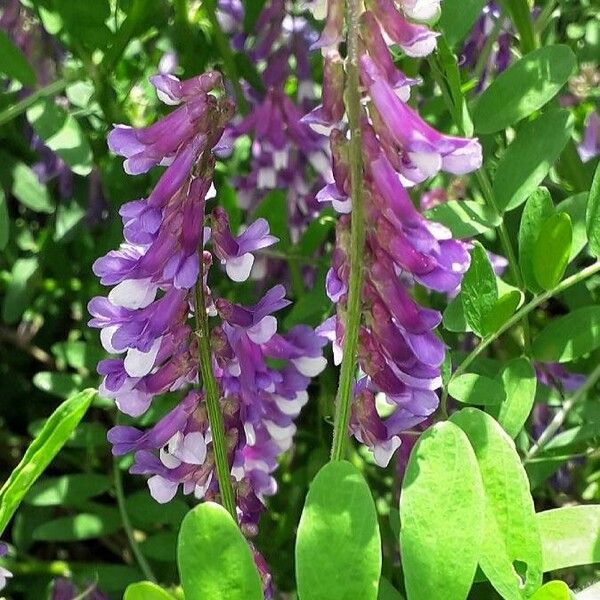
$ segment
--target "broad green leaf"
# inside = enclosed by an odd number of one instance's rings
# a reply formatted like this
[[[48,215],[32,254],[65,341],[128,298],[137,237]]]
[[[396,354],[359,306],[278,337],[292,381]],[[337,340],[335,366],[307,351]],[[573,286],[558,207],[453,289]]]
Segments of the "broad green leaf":
[[[138,583],[130,584],[126,589],[122,600],[173,600],[176,598],[156,584],[149,581],[144,581]]]
[[[489,335],[495,333],[514,313],[523,300],[523,293],[516,289],[513,289],[499,297],[487,313],[483,316],[482,325],[484,334]]]
[[[472,585],[480,553],[484,516],[484,494],[476,457],[467,438],[460,428],[450,422],[440,422],[428,429],[419,439],[411,453],[402,486],[400,505],[400,544],[402,563],[408,600],[429,600],[440,597],[441,589],[445,600],[465,600]]]
[[[451,421],[462,428],[467,435],[477,456],[485,493],[485,521],[479,565],[492,585],[505,600],[521,600],[529,596],[540,587],[542,580],[542,554],[540,537],[535,516],[534,506],[526,474],[512,440],[493,417],[475,408],[466,408],[451,416]]]
[[[4,31],[0,30],[0,55],[2,59],[0,62],[0,72],[12,79],[16,79],[24,85],[30,86],[35,84],[36,80],[35,74],[27,59],[20,49],[13,44],[9,37]]]
[[[441,16],[438,25],[442,31],[449,45],[454,46],[464,39],[479,16],[487,0],[444,0],[441,4]]]
[[[543,554],[543,566],[545,572],[577,566],[600,563],[600,505],[594,505],[571,506],[541,512],[537,514],[537,520],[542,540]]]
[[[600,163],[596,169],[589,195],[587,204],[586,219],[587,234],[591,253],[596,257],[600,257]]]
[[[430,219],[446,226],[451,230],[454,238],[471,238],[494,228],[498,223],[498,219],[489,208],[478,202],[466,200],[451,200],[426,211],[425,215]]]
[[[473,331],[467,323],[464,312],[462,300],[462,294],[459,293],[447,306],[443,314],[443,325],[448,331],[459,332]]]
[[[10,219],[4,191],[0,187],[0,250],[4,250],[8,243],[10,235]]]
[[[493,133],[514,124],[528,116],[543,106],[556,95],[566,82],[576,66],[575,56],[567,45],[550,45],[531,52],[511,65],[508,69],[499,75],[477,100],[472,112],[476,133]]]
[[[571,252],[572,242],[572,227],[569,215],[565,213],[556,213],[545,220],[541,225],[539,235],[533,249],[533,264],[534,274],[538,283],[544,290],[548,290],[556,286],[560,281],[566,269]]]
[[[250,547],[234,520],[224,507],[212,502],[207,502],[193,508],[183,520],[178,539],[177,561],[186,600],[202,600],[209,598],[216,600],[263,600],[262,583],[257,572]]]
[[[496,278],[484,247],[478,242],[474,242],[474,246],[471,252],[471,264],[462,281],[461,294],[463,309],[466,320],[475,333],[481,337],[485,335],[484,317],[494,306],[498,297]]]
[[[572,228],[572,245],[569,263],[583,250],[587,243],[586,220],[586,208],[588,197],[586,191],[572,196],[568,197],[556,206],[556,211],[562,213],[568,214],[571,220]]]
[[[62,505],[71,506],[76,505],[89,498],[103,493],[110,489],[112,484],[108,476],[92,473],[86,474],[76,474],[50,478],[37,482],[29,491],[23,501],[28,504],[35,506],[58,506]]]
[[[140,547],[144,555],[151,559],[172,563],[177,551],[177,534],[173,531],[164,531],[148,536],[144,541],[140,543]]]
[[[542,223],[548,218],[554,214],[554,208],[550,194],[546,187],[540,187],[529,196],[525,205],[521,219],[519,231],[519,263],[526,286],[531,292],[538,293],[541,289],[534,272],[533,259],[534,252],[541,228]]]
[[[498,208],[502,211],[511,210],[517,207],[533,192],[546,176],[571,136],[573,125],[573,118],[568,110],[552,109],[544,113],[533,121],[524,122],[517,130],[516,136],[501,158],[494,177],[493,190]]]
[[[18,322],[23,313],[28,307],[33,292],[32,288],[32,284],[35,279],[38,268],[38,261],[37,257],[31,257],[27,258],[19,258],[14,262],[11,275],[12,276],[8,283],[6,294],[4,298],[2,317],[5,322],[10,324]]]
[[[96,393],[95,390],[88,389],[61,404],[48,419],[40,434],[33,440],[22,459],[0,490],[0,536],[10,519],[28,491],[62,447],[76,427],[89,407]]]
[[[142,529],[146,529],[153,525],[161,525],[165,524],[178,529],[184,517],[188,511],[188,507],[182,499],[176,497],[168,503],[164,505],[160,505],[144,490],[134,493],[126,498],[126,507],[131,519],[133,525]]]
[[[538,335],[534,340],[532,346],[533,357],[543,362],[569,362],[594,350],[600,346],[600,306],[587,306],[573,311],[568,314],[552,320]]]
[[[507,399],[498,407],[493,407],[490,412],[494,415],[507,433],[513,438],[517,436],[523,427],[530,413],[533,406],[537,384],[537,380],[535,372],[529,361],[523,357],[513,359],[504,366],[498,376],[502,383]]]
[[[502,383],[484,376],[473,373],[467,373],[450,380],[448,391],[450,395],[455,399],[463,403],[477,405],[498,405],[506,400],[506,395]]]
[[[83,540],[100,538],[113,534],[121,528],[121,521],[115,508],[102,514],[88,513],[82,513],[72,516],[61,517],[41,524],[34,530],[33,535],[34,539],[41,541],[50,541],[71,542]]]
[[[10,190],[12,194],[26,207],[34,211],[39,212],[51,213],[54,212],[54,206],[46,187],[40,183],[36,174],[25,163],[17,161],[7,153],[0,151],[0,162],[4,168],[2,172],[1,179],[5,188]]]
[[[310,485],[298,528],[295,547],[297,587],[300,600],[314,600],[326,598],[330,600],[341,600],[349,598],[376,600],[381,569],[381,543],[375,504],[368,486],[360,472],[347,461],[330,462],[322,468]]]
[[[541,587],[531,598],[531,600],[569,600],[574,597],[572,596],[568,586],[562,581],[550,581]]]
[[[57,105],[54,99],[49,98],[40,101],[27,110],[27,119],[35,131],[48,147],[56,153],[71,169],[74,173],[84,176],[90,173],[93,165],[91,148],[87,139],[77,120],[66,111]]]

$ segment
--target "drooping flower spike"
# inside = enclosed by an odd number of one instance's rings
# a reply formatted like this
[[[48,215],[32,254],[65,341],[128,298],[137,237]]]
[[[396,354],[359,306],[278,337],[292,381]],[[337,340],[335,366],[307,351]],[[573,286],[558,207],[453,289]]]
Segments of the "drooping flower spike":
[[[358,346],[358,374],[355,384],[350,429],[357,439],[370,448],[377,463],[384,467],[400,444],[402,432],[423,422],[437,407],[445,347],[434,331],[442,320],[439,312],[419,305],[410,293],[410,287],[417,283],[428,289],[449,294],[455,294],[470,263],[468,244],[453,239],[448,229],[423,217],[415,207],[405,187],[420,183],[442,171],[454,174],[466,174],[481,166],[482,154],[478,141],[445,135],[432,128],[406,102],[416,81],[408,78],[396,68],[390,57],[386,39],[401,47],[408,56],[423,56],[434,50],[437,34],[409,19],[426,18],[438,10],[438,2],[401,2],[399,10],[392,0],[367,0],[361,18],[359,67],[362,97],[361,110],[361,131],[363,163],[363,198],[366,239],[363,258],[362,315]],[[328,296],[337,306],[337,314],[326,321],[317,331],[332,341],[335,363],[341,363],[348,290],[351,210],[347,136],[343,120],[342,75],[329,76],[326,68],[322,104],[305,119],[310,122],[329,126],[334,180],[319,192],[316,199],[330,202],[340,214],[336,231],[336,245],[326,283]],[[320,44],[326,61],[336,53],[333,20],[324,28],[333,45]],[[332,6],[337,0],[330,0],[330,15],[336,14]]]
[[[126,157],[125,168],[131,173],[142,173],[157,165],[167,166],[153,191],[144,199],[125,204],[121,209],[125,240],[120,248],[95,261],[94,270],[104,285],[113,286],[107,297],[95,297],[89,304],[90,326],[100,328],[103,347],[115,357],[101,361],[97,368],[102,377],[101,394],[114,399],[119,410],[135,418],[146,412],[157,395],[173,393],[173,409],[148,430],[122,425],[113,428],[108,436],[116,455],[135,453],[131,472],[147,476],[151,495],[159,502],[168,502],[180,489],[199,498],[218,499],[219,489],[215,471],[213,439],[202,390],[197,389],[199,350],[191,318],[196,309],[196,290],[201,288],[208,316],[219,318],[210,335],[211,358],[224,418],[227,451],[240,523],[248,534],[255,533],[265,496],[276,493],[275,471],[279,455],[291,447],[295,429],[294,420],[307,400],[310,378],[326,366],[320,350],[326,341],[308,327],[296,326],[286,335],[278,334],[278,321],[272,314],[288,305],[283,286],[272,288],[255,306],[247,307],[213,296],[207,282],[210,265],[220,263],[233,281],[244,281],[250,276],[255,253],[277,242],[264,219],[257,220],[239,234],[232,232],[226,212],[217,206],[205,224],[206,203],[216,195],[212,183],[216,151],[233,111],[218,73],[209,73],[182,82],[170,75],[151,79],[162,101],[179,107],[155,124],[138,130],[118,124],[109,137],[110,149]],[[280,360],[280,368],[270,366],[272,356]]]

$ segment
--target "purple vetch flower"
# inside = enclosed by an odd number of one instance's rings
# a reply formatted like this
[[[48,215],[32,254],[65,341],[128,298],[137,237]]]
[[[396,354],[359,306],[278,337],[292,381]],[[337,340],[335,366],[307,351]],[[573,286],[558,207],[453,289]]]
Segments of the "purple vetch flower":
[[[441,0],[400,0],[399,4],[402,10],[407,17],[419,21],[427,21],[437,16],[440,11],[440,4]]]
[[[582,141],[577,147],[580,158],[583,162],[587,162],[600,155],[600,115],[596,112],[591,112],[588,116],[585,122],[583,137]]]
[[[232,236],[226,211],[220,207],[216,207],[213,212],[212,227],[212,239],[215,253],[225,267],[227,273],[233,281],[240,282],[247,280],[254,263],[254,251],[276,244],[279,239],[269,234],[269,227],[267,221],[261,218],[252,223],[246,230],[236,237]]]
[[[62,577],[54,580],[52,587],[51,600],[75,600],[78,598],[84,598],[87,600],[109,600],[109,598],[97,589],[95,584],[92,584],[86,588],[79,591],[72,581]]]
[[[151,78],[160,96],[168,105],[181,105],[158,122],[140,130],[118,125],[109,138],[111,148],[126,157],[125,169],[138,174],[160,164],[166,168],[149,197],[127,203],[120,208],[125,240],[120,248],[95,261],[94,271],[104,285],[113,286],[106,297],[95,297],[89,302],[90,326],[99,328],[102,345],[113,357],[99,362],[102,395],[114,399],[119,410],[135,418],[146,412],[157,395],[176,392],[182,399],[152,427],[146,430],[131,426],[116,426],[107,434],[115,455],[135,454],[131,472],[147,476],[151,495],[159,502],[168,502],[180,490],[197,498],[218,499],[213,442],[202,390],[192,389],[198,378],[198,341],[192,326],[196,303],[196,289],[200,287],[208,317],[218,317],[218,324],[211,329],[212,368],[216,377],[225,427],[227,450],[240,522],[246,533],[254,535],[266,496],[274,494],[278,486],[273,476],[280,455],[291,447],[296,429],[294,421],[308,399],[307,388],[312,378],[326,366],[321,352],[326,340],[307,327],[297,326],[287,334],[277,333],[278,321],[272,313],[288,306],[283,285],[273,287],[253,306],[243,306],[214,296],[208,285],[208,272],[216,256],[234,282],[247,279],[254,261],[254,253],[278,241],[270,235],[267,220],[258,219],[237,236],[232,233],[225,210],[215,207],[208,227],[205,215],[207,200],[213,197],[214,156],[232,111],[219,75],[211,73],[182,82],[170,75]]]
[[[424,27],[407,21],[406,16],[424,15],[438,7],[436,2],[405,2],[403,15],[391,0],[369,0],[361,19],[359,64],[363,99],[360,118],[362,139],[365,245],[363,255],[364,275],[361,300],[362,315],[358,345],[358,369],[350,427],[351,433],[371,450],[377,463],[385,467],[400,444],[402,432],[423,423],[438,407],[438,390],[442,384],[440,369],[447,349],[434,331],[441,322],[440,312],[419,305],[409,290],[416,283],[429,290],[450,294],[455,293],[470,264],[469,243],[454,239],[447,228],[423,217],[415,207],[405,187],[419,183],[441,171],[457,174],[467,173],[481,166],[482,154],[478,141],[444,135],[432,128],[406,103],[411,85],[418,83],[409,80],[394,66],[385,39],[401,46],[409,57],[429,52],[434,48],[436,34]],[[335,363],[341,362],[348,291],[351,207],[347,135],[338,112],[330,134],[333,180],[320,191],[317,199],[330,202],[341,215],[338,220],[331,268],[326,276],[326,292],[337,307],[337,313],[316,330],[332,342]]]
[[[7,583],[7,579],[12,578],[13,574],[5,568],[0,566],[0,591],[6,587]],[[8,552],[8,547],[6,543],[0,542],[0,558],[6,556]]]

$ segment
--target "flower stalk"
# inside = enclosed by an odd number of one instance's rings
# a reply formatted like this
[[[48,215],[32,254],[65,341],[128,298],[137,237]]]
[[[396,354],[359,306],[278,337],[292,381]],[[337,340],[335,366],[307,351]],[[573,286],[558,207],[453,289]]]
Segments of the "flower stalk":
[[[208,320],[204,282],[202,255],[200,250],[200,266],[201,272],[195,287],[195,313],[196,329],[195,333],[198,340],[199,369],[202,375],[202,383],[204,387],[209,422],[211,429],[215,464],[222,504],[237,522],[235,498],[231,481],[224,422],[219,403],[219,390],[212,366],[212,354],[210,346],[210,330]]]
[[[352,211],[351,222],[350,268],[347,313],[346,317],[343,354],[337,398],[331,460],[341,460],[347,435],[350,418],[353,390],[353,377],[356,366],[356,358],[361,316],[361,292],[363,276],[363,258],[365,242],[362,190],[363,169],[360,118],[360,101],[358,60],[359,44],[359,0],[348,0],[346,7],[347,41],[348,54],[346,64],[347,83],[346,88],[346,103],[350,132],[350,142],[349,155]]]

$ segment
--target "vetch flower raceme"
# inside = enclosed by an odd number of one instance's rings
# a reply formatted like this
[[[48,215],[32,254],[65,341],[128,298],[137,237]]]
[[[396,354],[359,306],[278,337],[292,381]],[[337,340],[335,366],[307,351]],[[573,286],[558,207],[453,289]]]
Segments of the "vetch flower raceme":
[[[214,441],[203,391],[193,387],[198,381],[199,343],[189,318],[199,309],[221,320],[210,331],[211,364],[217,383],[225,429],[225,442],[240,523],[247,533],[254,534],[265,496],[276,493],[276,482],[272,475],[280,454],[290,448],[295,430],[294,420],[309,397],[306,391],[311,378],[326,366],[321,350],[326,341],[308,327],[296,326],[286,335],[279,334],[275,312],[287,306],[283,285],[271,289],[255,306],[247,307],[219,298],[213,298],[207,275],[213,262],[220,263],[234,282],[248,279],[256,252],[277,242],[264,219],[258,219],[237,236],[231,232],[226,212],[217,206],[205,225],[206,204],[215,194],[212,182],[215,158],[222,134],[233,112],[218,73],[209,73],[183,82],[170,75],[151,79],[165,103],[180,106],[156,123],[140,130],[118,125],[108,139],[112,149],[126,157],[125,169],[138,174],[159,164],[167,167],[149,197],[125,204],[121,209],[125,240],[120,248],[95,261],[94,270],[103,284],[113,286],[107,297],[96,297],[89,304],[90,326],[100,328],[103,347],[116,356],[99,362],[98,371],[103,377],[100,393],[114,400],[121,411],[135,418],[146,412],[158,394],[175,393],[173,408],[148,430],[120,425],[108,432],[114,455],[134,453],[133,473],[147,475],[151,495],[159,502],[168,502],[179,489],[198,498],[218,499],[220,492],[215,469]],[[201,289],[204,306],[197,305],[197,289]]]
[[[459,175],[473,171],[481,165],[482,153],[478,141],[442,134],[428,125],[406,101],[415,82],[404,76],[392,63],[386,39],[398,45],[410,56],[427,54],[434,48],[436,35],[423,25],[411,23],[406,17],[415,17],[418,7],[426,14],[436,3],[401,2],[402,13],[391,0],[367,0],[361,17],[359,69],[362,95],[360,119],[363,165],[362,189],[365,237],[361,307],[362,316],[358,342],[358,377],[355,383],[350,429],[357,439],[370,448],[377,463],[385,467],[401,441],[400,433],[424,421],[438,406],[437,390],[441,387],[440,369],[445,353],[445,345],[433,332],[442,320],[439,312],[419,305],[410,293],[410,287],[417,283],[430,290],[451,294],[455,292],[470,264],[468,245],[453,238],[448,229],[423,217],[414,205],[405,187],[418,184],[442,171]],[[335,362],[341,363],[349,284],[350,236],[351,214],[342,214],[338,221],[332,265],[326,280],[327,294],[337,305],[337,313],[317,330],[333,342]],[[320,200],[329,200],[339,213],[351,213],[349,164],[347,134],[338,124],[342,116],[339,110],[330,124],[333,128],[330,135],[334,180],[318,194]],[[328,94],[340,93],[340,84],[331,79]],[[323,52],[336,52],[331,47]]]

